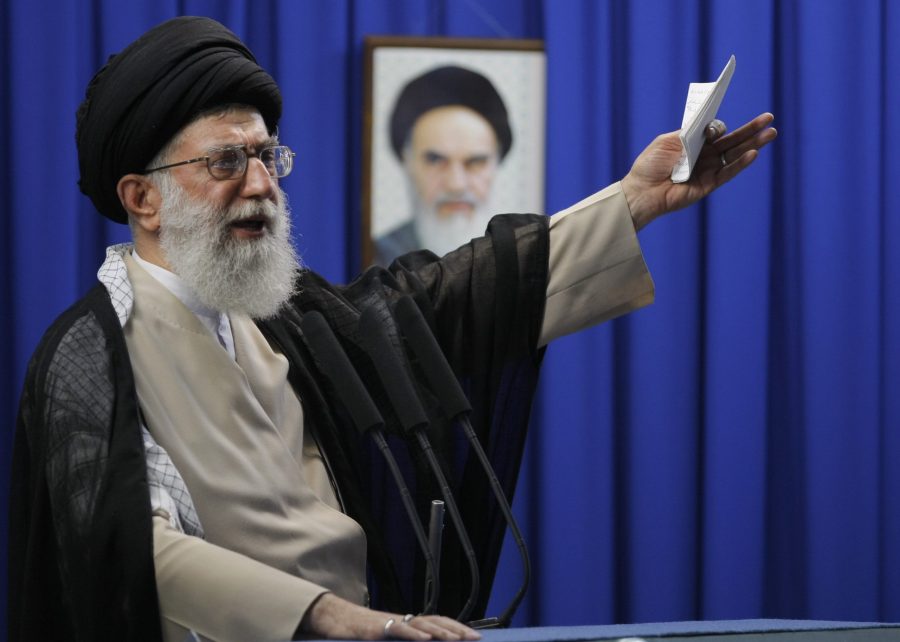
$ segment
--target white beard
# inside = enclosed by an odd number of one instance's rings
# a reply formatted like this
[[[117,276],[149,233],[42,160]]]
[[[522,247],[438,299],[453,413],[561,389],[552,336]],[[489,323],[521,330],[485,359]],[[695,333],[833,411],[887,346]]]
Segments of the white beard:
[[[455,196],[453,200],[467,200],[475,206],[471,216],[461,213],[443,216],[437,211],[437,206],[428,206],[421,201],[414,185],[410,183],[409,188],[412,196],[413,208],[413,224],[422,246],[441,256],[456,249],[474,238],[484,236],[488,223],[492,217],[490,206],[480,202],[474,197],[470,195]]]
[[[223,208],[213,207],[202,201],[192,199],[174,180],[160,180],[163,203],[160,213],[160,244],[169,266],[194,292],[201,303],[216,311],[242,313],[257,319],[272,318],[296,290],[296,275],[301,262],[291,242],[291,224],[286,195],[278,188],[278,204],[268,201],[251,201]],[[230,223],[259,214],[265,217],[265,234],[259,238],[234,238]]]

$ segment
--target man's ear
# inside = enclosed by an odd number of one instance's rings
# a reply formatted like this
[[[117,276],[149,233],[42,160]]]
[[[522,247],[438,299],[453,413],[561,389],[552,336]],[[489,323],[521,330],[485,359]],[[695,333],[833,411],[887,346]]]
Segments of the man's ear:
[[[124,208],[140,227],[144,230],[155,234],[159,228],[159,212],[162,201],[161,195],[155,184],[144,175],[136,174],[127,174],[119,180],[117,187],[117,194]]]

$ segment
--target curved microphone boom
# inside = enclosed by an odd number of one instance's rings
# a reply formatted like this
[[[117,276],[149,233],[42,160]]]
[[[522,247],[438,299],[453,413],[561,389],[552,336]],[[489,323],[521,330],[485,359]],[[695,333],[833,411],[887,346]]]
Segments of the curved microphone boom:
[[[498,618],[488,618],[473,624],[486,628],[494,626],[507,627],[527,590],[530,581],[531,567],[526,545],[501,485],[480,443],[468,417],[471,407],[444,355],[418,307],[410,297],[403,297],[395,305],[394,312],[396,320],[413,353],[417,357],[432,390],[449,416],[460,423],[489,480],[494,495],[519,551],[523,569],[523,581],[512,601]]]
[[[471,576],[471,589],[467,600],[457,617],[458,621],[465,621],[474,607],[478,595],[480,579],[475,552],[461,518],[458,507],[424,430],[428,423],[427,416],[420,402],[409,377],[395,352],[382,322],[370,306],[362,311],[359,322],[359,331],[364,348],[372,359],[384,387],[404,431],[414,435],[440,487],[447,511],[453,524],[468,562]]]
[[[386,442],[383,432],[384,422],[369,394],[323,316],[317,310],[305,314],[301,321],[301,330],[307,345],[347,409],[355,426],[360,433],[369,433],[379,448],[398,487],[405,510],[425,559],[426,569],[424,614],[435,613],[438,596],[437,566],[409,490],[396,461]]]

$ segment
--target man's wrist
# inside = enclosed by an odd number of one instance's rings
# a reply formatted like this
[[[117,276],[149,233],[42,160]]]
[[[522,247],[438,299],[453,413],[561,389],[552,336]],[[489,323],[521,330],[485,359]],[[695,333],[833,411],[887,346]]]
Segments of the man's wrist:
[[[292,640],[297,640],[309,637],[308,633],[317,633],[317,629],[315,619],[321,615],[321,609],[328,609],[328,605],[329,599],[334,597],[332,593],[325,591],[312,601],[302,616],[298,625],[292,637]]]
[[[634,185],[634,180],[629,173],[624,177],[620,181],[622,191],[624,196],[636,231],[641,230],[653,219],[645,213],[641,205],[641,190]]]

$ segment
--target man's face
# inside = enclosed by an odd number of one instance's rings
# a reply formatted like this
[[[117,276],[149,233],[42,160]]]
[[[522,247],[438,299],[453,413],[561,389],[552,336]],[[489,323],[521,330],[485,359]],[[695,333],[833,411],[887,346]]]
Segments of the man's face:
[[[277,142],[268,132],[262,117],[254,108],[235,108],[222,113],[204,117],[193,122],[181,131],[177,143],[170,152],[170,163],[205,156],[210,148],[244,145],[251,154],[263,147]],[[255,158],[249,158],[246,173],[242,178],[230,180],[215,180],[207,170],[206,163],[200,162],[174,168],[167,170],[191,198],[203,200],[212,207],[226,207],[236,204],[251,202],[261,203],[265,201],[278,202],[279,192],[276,179],[270,176],[261,162]],[[232,233],[235,237],[248,239],[257,238],[265,234],[265,227],[258,218],[252,221],[238,221],[232,227]]]
[[[410,141],[404,151],[404,164],[414,186],[418,203],[419,215],[430,214],[443,219],[460,215],[471,218],[477,209],[487,202],[499,162],[498,142],[493,128],[480,114],[464,106],[445,106],[428,111],[417,120],[411,133]]]
[[[158,179],[161,196],[159,243],[170,269],[181,277],[204,304],[219,311],[242,312],[257,318],[271,317],[293,291],[298,260],[290,239],[290,219],[284,194],[259,160],[251,156],[244,177],[231,180],[215,180],[202,162],[176,167]],[[272,142],[257,111],[240,109],[200,119],[186,128],[170,153],[171,162],[204,156],[210,148],[245,144],[252,152]]]

